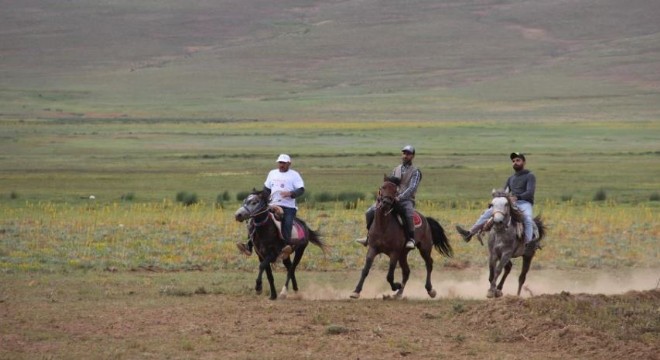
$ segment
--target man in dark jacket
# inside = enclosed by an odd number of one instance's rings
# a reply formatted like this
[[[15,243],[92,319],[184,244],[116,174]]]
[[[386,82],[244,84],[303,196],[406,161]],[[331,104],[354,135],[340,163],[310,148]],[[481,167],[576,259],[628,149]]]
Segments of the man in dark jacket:
[[[530,256],[534,253],[538,246],[537,241],[533,241],[533,207],[536,184],[536,179],[534,174],[525,168],[526,163],[526,159],[524,154],[516,152],[509,155],[512,162],[515,173],[507,179],[504,189],[512,195],[516,206],[523,214],[524,231],[525,241],[525,255]],[[463,239],[467,241],[473,236],[478,233],[492,215],[492,211],[489,207],[474,224],[469,231],[464,229],[460,226],[456,226],[457,231],[462,235]]]

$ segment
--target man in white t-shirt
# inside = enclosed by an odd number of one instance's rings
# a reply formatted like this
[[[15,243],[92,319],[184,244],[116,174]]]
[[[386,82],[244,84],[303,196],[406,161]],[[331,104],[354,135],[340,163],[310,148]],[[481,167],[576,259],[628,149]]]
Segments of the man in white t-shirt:
[[[290,169],[291,163],[291,159],[289,155],[285,154],[280,154],[277,160],[278,168],[270,171],[264,184],[264,192],[270,196],[270,204],[279,206],[283,209],[282,228],[282,234],[287,245],[283,249],[278,258],[281,259],[288,257],[292,252],[292,247],[290,243],[293,222],[296,216],[297,208],[295,198],[299,197],[305,192],[303,179],[297,171]],[[247,244],[237,243],[238,248],[247,255],[252,254],[252,242],[250,240]]]

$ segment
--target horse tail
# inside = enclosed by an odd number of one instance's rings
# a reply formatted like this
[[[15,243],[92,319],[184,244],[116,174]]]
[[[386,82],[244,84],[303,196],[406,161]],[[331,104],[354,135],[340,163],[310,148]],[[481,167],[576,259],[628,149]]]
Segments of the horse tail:
[[[534,221],[538,229],[539,235],[539,240],[543,239],[546,234],[547,230],[547,228],[543,222],[541,216],[539,215],[534,218]]]
[[[446,235],[444,230],[436,219],[429,217],[425,217],[431,229],[433,243],[437,251],[447,257],[453,257],[453,250]]]
[[[325,253],[326,249],[327,251],[327,246],[323,240],[319,232],[317,231],[312,230],[302,219],[298,218],[295,219],[304,227],[304,228],[306,232],[306,236],[308,237],[309,242],[319,247]]]

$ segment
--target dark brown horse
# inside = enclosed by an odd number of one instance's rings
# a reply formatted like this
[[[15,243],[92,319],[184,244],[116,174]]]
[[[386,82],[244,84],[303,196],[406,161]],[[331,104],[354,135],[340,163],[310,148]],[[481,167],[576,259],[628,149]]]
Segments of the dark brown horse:
[[[487,294],[488,298],[502,296],[503,285],[513,266],[511,259],[522,256],[523,260],[522,270],[519,277],[517,294],[519,297],[534,255],[526,256],[522,228],[523,214],[515,208],[509,194],[494,190],[491,203],[493,214],[491,219],[492,227],[489,233],[488,245],[489,251],[489,277],[490,287]],[[533,220],[536,226],[534,240],[539,241],[543,239],[547,230],[539,215]],[[496,284],[501,273],[502,279]]]
[[[265,270],[270,287],[270,299],[275,300],[277,296],[271,267],[271,263],[275,262],[285,244],[282,238],[273,213],[268,205],[268,196],[261,191],[254,190],[243,202],[241,207],[235,213],[235,219],[242,222],[248,220],[248,230],[260,262],[258,275],[255,288],[258,295],[262,292],[262,275]],[[285,284],[279,296],[286,297],[290,280],[294,291],[298,291],[298,286],[295,271],[309,242],[318,246],[325,251],[325,246],[318,233],[310,229],[303,220],[296,218],[293,225],[292,234],[300,233],[302,236],[292,237],[291,241],[294,246],[294,256],[293,263],[288,256],[282,260],[287,270],[287,276]]]
[[[384,182],[380,189],[373,222],[368,233],[368,249],[365,264],[361,273],[361,277],[354,291],[349,297],[354,298],[359,298],[365,279],[368,275],[376,255],[383,253],[387,255],[390,260],[387,280],[391,287],[392,291],[396,291],[395,297],[401,297],[410,274],[410,270],[407,258],[409,250],[405,246],[406,238],[404,230],[397,217],[392,211],[397,193],[398,182],[397,178],[384,177]],[[431,255],[433,246],[442,254],[448,257],[453,256],[453,251],[442,227],[434,218],[424,217],[420,213],[415,229],[416,246],[425,262],[427,273],[425,287],[430,297],[436,297],[436,292],[431,285],[431,274],[433,267],[433,259]],[[397,263],[402,267],[402,279],[401,283],[394,282],[394,273]]]

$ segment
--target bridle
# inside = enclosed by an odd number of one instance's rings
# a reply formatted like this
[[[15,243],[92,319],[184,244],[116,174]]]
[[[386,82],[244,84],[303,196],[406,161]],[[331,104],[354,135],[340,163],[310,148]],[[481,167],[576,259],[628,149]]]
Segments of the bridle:
[[[260,197],[260,205],[251,210],[246,204],[250,197],[247,197],[240,208],[245,210],[248,215],[248,219],[253,220],[253,224],[257,227],[265,224],[269,217],[264,217],[266,218],[258,223],[256,217],[263,214],[268,212],[269,209],[265,201]],[[258,195],[253,195],[256,196]]]
[[[389,210],[385,213],[388,214],[393,210],[393,205],[396,201],[395,196],[389,195],[383,195],[383,189],[388,185],[394,186],[395,190],[397,186],[397,184],[396,183],[389,181],[385,181],[385,183],[380,187],[379,192],[378,198],[379,200],[376,206],[377,209],[382,207],[382,205],[388,206]]]
[[[504,221],[500,223],[496,223],[494,224],[495,226],[504,224],[506,228],[507,227],[511,224],[511,215],[510,217],[511,206],[510,202],[507,197],[507,202],[504,208],[506,210],[501,210],[493,209],[492,213],[491,218],[494,218],[496,214],[500,214],[506,221]]]

